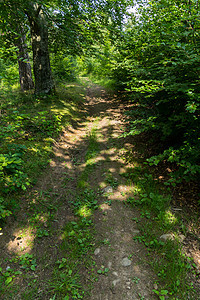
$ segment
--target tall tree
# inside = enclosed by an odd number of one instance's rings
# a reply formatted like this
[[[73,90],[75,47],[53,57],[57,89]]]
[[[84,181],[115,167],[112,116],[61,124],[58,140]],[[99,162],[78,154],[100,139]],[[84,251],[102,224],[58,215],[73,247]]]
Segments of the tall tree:
[[[22,25],[20,31],[14,39],[14,43],[17,49],[17,53],[19,70],[19,78],[20,84],[22,91],[34,89],[34,83],[33,81],[31,68],[28,51],[26,41],[26,36],[24,32]]]
[[[71,50],[76,49],[80,52],[83,47],[90,45],[95,42],[99,36],[99,26],[107,24],[112,24],[113,30],[115,27],[115,31],[120,28],[123,23],[123,18],[126,8],[131,0],[106,0],[108,1],[100,0],[101,1],[87,0],[78,1],[70,0],[37,0],[33,1],[13,0],[8,0],[5,2],[0,2],[0,9],[2,5],[6,10],[16,11],[20,20],[24,22],[26,16],[28,17],[31,34],[33,55],[33,65],[35,80],[35,94],[46,93],[50,93],[54,92],[55,87],[52,75],[49,56],[48,27],[50,27],[52,32],[56,32],[58,37],[64,37],[64,40],[71,40],[65,44],[70,45]],[[56,43],[60,43],[57,38]]]
[[[25,11],[28,17],[30,24],[33,55],[33,65],[35,80],[35,93],[38,94],[44,93],[49,94],[55,91],[55,85],[53,79],[50,64],[49,52],[48,47],[48,29],[44,13],[42,9],[42,6],[36,3],[29,2],[26,10]]]
[[[55,87],[52,76],[48,48],[48,27],[45,20],[45,15],[42,9],[42,5],[38,4],[39,1],[32,2],[32,1],[25,2],[21,0],[9,0],[5,2],[0,2],[1,18],[2,22],[1,23],[4,27],[9,25],[9,29],[8,31],[10,39],[14,43],[18,50],[18,63],[19,67],[20,83],[23,90],[33,86],[33,83],[31,75],[31,68],[28,59],[29,59],[25,39],[25,35],[23,31],[23,27],[29,28],[31,32],[32,47],[33,55],[33,66],[35,81],[35,94],[50,93],[54,91]],[[29,24],[26,22],[29,21]]]
[[[1,5],[2,13],[0,17],[0,26],[2,33],[2,38],[5,42],[10,44],[10,45],[15,47],[17,54],[18,63],[19,71],[19,80],[22,91],[28,90],[34,88],[34,84],[32,76],[31,67],[29,58],[28,49],[26,42],[26,33],[24,29],[23,22],[16,12],[19,10],[16,6],[15,11],[13,9],[9,9],[9,6]]]

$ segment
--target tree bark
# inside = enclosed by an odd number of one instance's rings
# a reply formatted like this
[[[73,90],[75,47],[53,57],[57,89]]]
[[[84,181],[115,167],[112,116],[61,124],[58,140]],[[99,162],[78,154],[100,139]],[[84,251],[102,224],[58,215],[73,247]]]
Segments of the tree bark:
[[[32,77],[31,66],[29,60],[29,56],[27,48],[26,39],[25,35],[23,32],[23,30],[21,30],[20,37],[19,36],[16,40],[15,38],[15,46],[17,46],[18,50],[18,58],[19,74],[19,78],[20,84],[22,91],[29,90],[34,88],[34,83]]]
[[[29,8],[27,12],[26,12],[29,19],[31,31],[32,46],[33,54],[33,67],[35,79],[35,94],[50,94],[55,91],[55,87],[52,75],[48,47],[48,29],[43,12],[40,5],[31,2],[29,4]]]

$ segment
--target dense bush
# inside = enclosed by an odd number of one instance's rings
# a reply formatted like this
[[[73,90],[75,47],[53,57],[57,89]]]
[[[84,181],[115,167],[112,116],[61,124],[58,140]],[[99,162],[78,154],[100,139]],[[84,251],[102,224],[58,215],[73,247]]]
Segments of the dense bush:
[[[19,82],[19,76],[18,65],[13,64],[9,59],[2,59],[1,57],[0,62],[0,87],[9,87]]]
[[[138,15],[130,20],[124,33],[124,42],[119,45],[119,51],[113,71],[113,75],[116,79],[120,87],[129,91],[133,101],[138,101],[142,110],[142,114],[136,114],[133,111],[130,126],[130,130],[129,134],[136,134],[146,131],[154,132],[156,137],[160,139],[164,151],[158,155],[148,160],[150,164],[157,164],[163,160],[176,164],[175,181],[180,181],[183,179],[192,180],[197,179],[200,174],[199,162],[200,136],[199,138],[200,126],[199,110],[200,106],[200,32],[200,24],[198,4],[195,2],[180,1],[173,0],[171,1],[154,1],[148,2],[145,6],[138,8]]]
[[[73,81],[76,79],[77,75],[77,64],[76,60],[73,56],[62,53],[57,53],[53,55],[52,56],[51,62],[52,64],[52,68],[53,74],[56,80],[62,81],[65,80],[69,81]]]
[[[108,31],[104,30],[106,31],[102,33],[103,37],[103,44],[99,42],[94,45],[93,45],[92,49],[91,49],[87,51],[87,55],[85,55],[78,59],[79,71],[82,75],[87,76],[91,74],[92,74],[93,77],[100,78],[107,77],[111,77],[111,72],[115,57],[115,52],[116,50],[112,44],[108,34]]]

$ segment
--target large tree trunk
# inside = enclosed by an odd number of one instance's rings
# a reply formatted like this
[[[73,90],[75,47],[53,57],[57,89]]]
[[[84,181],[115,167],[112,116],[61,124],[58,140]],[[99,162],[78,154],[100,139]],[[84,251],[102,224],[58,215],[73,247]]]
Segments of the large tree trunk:
[[[18,60],[19,72],[19,76],[20,84],[22,91],[29,90],[34,88],[34,83],[32,77],[31,66],[29,61],[29,57],[27,47],[27,45],[25,41],[26,38],[22,31],[24,30],[21,30],[21,36],[16,39],[15,40],[15,45],[17,46],[18,50]]]
[[[35,94],[49,94],[55,91],[55,87],[51,70],[50,63],[48,47],[48,30],[44,15],[40,5],[30,2],[29,5],[30,9],[27,12],[30,24],[31,32],[32,43],[33,57],[33,67],[35,79]]]

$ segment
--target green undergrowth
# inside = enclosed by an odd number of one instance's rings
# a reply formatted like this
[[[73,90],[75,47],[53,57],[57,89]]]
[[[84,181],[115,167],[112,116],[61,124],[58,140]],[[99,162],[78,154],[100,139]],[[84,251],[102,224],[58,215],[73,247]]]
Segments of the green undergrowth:
[[[55,215],[59,207],[59,203],[53,200],[58,196],[51,191],[34,191],[29,196],[29,204],[26,210],[26,219],[18,220],[18,228],[14,228],[18,232],[16,237],[19,245],[21,241],[26,241],[25,243],[13,250],[12,255],[11,253],[7,254],[7,257],[1,260],[0,275],[0,293],[3,299],[15,299],[20,297],[20,299],[36,299],[38,296],[38,292],[42,286],[47,288],[48,284],[45,280],[44,276],[40,278],[40,271],[45,268],[46,272],[48,272],[49,265],[52,266],[52,259],[49,259],[49,255],[47,255],[45,246],[43,249],[43,253],[37,253],[35,250],[35,246],[40,244],[45,241],[45,242],[49,243],[48,247],[52,247],[51,243],[48,238],[52,238],[54,234],[53,227],[53,223],[55,219]],[[27,286],[24,290],[23,286]]]
[[[50,185],[49,189],[32,191],[28,196],[28,206],[25,211],[28,224],[25,219],[20,222],[21,234],[19,240],[28,233],[30,240],[28,244],[31,250],[31,254],[13,255],[13,258],[8,260],[6,264],[2,264],[0,271],[1,294],[4,295],[4,299],[12,299],[19,295],[23,299],[34,299],[41,296],[48,297],[48,299],[85,299],[92,288],[92,282],[96,281],[95,263],[92,258],[91,254],[93,253],[95,244],[94,237],[95,228],[93,222],[93,213],[98,207],[97,200],[98,194],[88,186],[87,180],[94,167],[94,159],[99,150],[97,133],[96,122],[90,133],[86,138],[88,142],[87,152],[85,156],[85,169],[82,171],[76,192],[67,188],[74,179],[65,172],[61,182],[62,189],[67,189],[66,193],[70,194],[68,200],[73,213],[72,220],[64,224],[62,228],[57,232],[54,225],[58,210],[63,207],[63,203],[66,199],[60,196]],[[65,85],[66,91],[62,88],[57,95],[59,99],[58,103],[50,99],[51,110],[48,110],[50,114],[55,115],[59,114],[60,120],[59,128],[58,132],[48,138],[55,140],[64,126],[70,124],[71,120],[78,121],[82,114],[80,110],[80,105],[83,99],[84,93],[84,87],[77,84]],[[44,246],[44,253],[39,254],[34,251],[35,244],[42,244],[49,243],[49,249],[53,248],[57,249],[57,256],[49,258],[49,250]],[[44,148],[45,142],[41,133],[36,132],[35,135],[29,134],[34,139],[30,141],[35,145],[36,139]],[[45,268],[50,277],[41,278],[40,274],[40,270]],[[23,167],[26,168],[26,158],[29,153],[28,150],[24,154],[24,161]],[[30,186],[33,182],[34,176],[31,177],[27,170],[30,180]],[[47,157],[46,163],[51,157],[52,149]],[[33,163],[39,158],[37,156],[31,158]],[[12,190],[12,198],[16,197],[16,191]],[[84,268],[87,279],[84,279],[82,275]],[[24,291],[19,288],[24,285],[28,286]],[[42,112],[44,104],[42,99],[40,105]],[[39,107],[33,108],[33,112],[35,115]],[[60,239],[58,245],[54,243],[56,239]],[[29,139],[25,146],[29,149]],[[33,174],[37,175],[35,167]],[[25,142],[22,138],[19,143]],[[84,182],[80,187],[79,182]],[[5,266],[10,265],[9,269]],[[20,105],[18,109],[21,112]]]
[[[91,75],[90,76],[90,80],[96,84],[97,84],[106,88],[107,89],[111,89],[112,91],[115,87],[115,80],[112,79],[108,77],[98,78],[100,77],[95,77]]]
[[[48,164],[49,160],[52,156],[52,146],[64,127],[71,123],[71,121],[78,121],[79,117],[78,110],[84,98],[84,88],[76,83],[72,83],[68,85],[60,85],[55,95],[51,96],[37,97],[31,94],[23,94],[17,90],[12,92],[4,91],[1,94],[1,102],[0,109],[1,113],[0,122],[0,142],[1,146],[0,161],[0,222],[4,221],[6,217],[14,213],[19,209],[21,194],[31,186],[36,183],[38,176]]]
[[[184,134],[188,137],[180,143],[178,133],[174,133],[173,141],[174,139],[174,145],[170,140],[167,140],[168,134],[172,133],[167,126],[165,121],[162,121],[162,126],[166,125],[163,134],[160,127],[160,120],[158,123],[158,117],[154,115],[151,108],[140,103],[137,103],[137,108],[135,105],[133,110],[129,110],[126,114],[128,118],[128,130],[123,135],[124,137],[132,135],[132,136],[141,135],[141,133],[145,133],[151,136],[151,144],[157,144],[156,155],[151,156],[147,158],[146,163],[150,166],[156,166],[163,163],[163,162],[167,162],[172,171],[169,175],[169,179],[165,184],[174,187],[181,182],[198,181],[200,170],[200,166],[198,165],[199,159],[199,137],[194,138],[191,142],[194,132],[199,132],[197,124],[193,131]],[[181,121],[186,120],[186,115],[184,118],[183,115]],[[192,124],[192,119],[187,122]],[[159,136],[162,132],[163,136]],[[196,123],[198,118],[195,118]],[[174,127],[170,125],[172,128]],[[188,130],[189,132],[189,125]]]
[[[83,288],[83,279],[81,276],[83,268],[90,270],[87,275],[90,279],[90,281],[96,280],[94,269],[95,264],[92,258],[91,254],[94,248],[94,227],[92,217],[94,210],[98,208],[97,204],[96,195],[94,191],[90,189],[85,189],[77,195],[73,201],[71,201],[75,217],[74,221],[68,222],[62,230],[61,237],[62,242],[60,246],[60,257],[57,261],[53,273],[53,279],[51,280],[50,287],[54,296],[52,299],[85,299],[88,291]]]
[[[51,190],[47,191],[36,192],[30,195],[30,201],[28,210],[26,212],[28,220],[28,225],[21,222],[21,233],[18,238],[19,242],[23,236],[27,236],[26,230],[29,230],[29,239],[30,237],[29,247],[33,250],[29,253],[9,256],[6,260],[6,266],[0,268],[0,292],[4,299],[13,299],[20,295],[21,299],[33,299],[37,298],[39,289],[42,297],[50,297],[47,299],[85,299],[93,286],[88,286],[84,289],[85,281],[81,275],[84,269],[87,277],[90,283],[96,281],[95,263],[92,258],[95,243],[94,238],[95,229],[93,222],[93,213],[98,208],[96,192],[89,188],[78,190],[70,202],[74,216],[72,221],[67,222],[59,232],[54,228],[53,224],[56,219],[56,214],[63,199],[59,201],[54,200],[58,195]],[[43,249],[44,253],[39,254],[34,251],[34,245],[44,243],[49,243],[48,247],[57,249],[57,255],[49,258],[49,252],[46,246]],[[52,274],[48,281],[48,276],[40,277],[40,271],[45,268],[46,272]],[[21,289],[22,285],[26,285],[26,290]],[[55,241],[59,238],[59,246]]]
[[[140,217],[132,219],[137,223],[140,230],[140,234],[134,237],[136,241],[144,244],[147,248],[149,257],[148,261],[152,267],[156,272],[158,279],[154,285],[158,287],[153,292],[162,300],[166,299],[165,295],[175,300],[186,299],[196,299],[194,287],[190,275],[195,276],[195,265],[191,258],[186,257],[182,248],[181,237],[186,235],[187,231],[185,225],[183,224],[181,214],[172,210],[171,203],[172,199],[170,195],[170,189],[159,185],[154,177],[145,166],[137,166],[137,167],[129,169],[126,173],[122,174],[127,180],[130,183],[134,184],[134,196],[130,197],[127,202],[133,207],[139,207],[141,210]],[[169,234],[173,237],[164,242],[160,237],[164,234]]]
[[[104,76],[106,77],[100,77],[102,76],[95,75],[92,73],[88,74],[85,75],[84,73],[83,77],[80,77],[81,81],[87,81],[91,83],[92,81],[92,83],[103,87],[107,89],[108,90],[113,91],[115,88],[115,80],[114,80],[111,78]]]
[[[57,266],[54,270],[54,277],[51,285],[54,296],[52,299],[86,299],[90,292],[93,284],[97,279],[95,268],[96,264],[93,260],[91,255],[94,251],[95,239],[94,240],[95,230],[93,220],[93,213],[98,207],[97,193],[89,187],[88,180],[89,174],[91,174],[95,165],[95,157],[99,150],[97,130],[95,125],[91,130],[91,131],[88,137],[88,145],[87,152],[85,156],[85,167],[80,176],[77,185],[76,195],[72,196],[70,203],[74,213],[75,220],[66,224],[63,229],[61,236],[62,241],[60,248],[63,257],[57,261]],[[83,273],[83,268],[86,273],[86,277],[84,280],[81,276]]]

